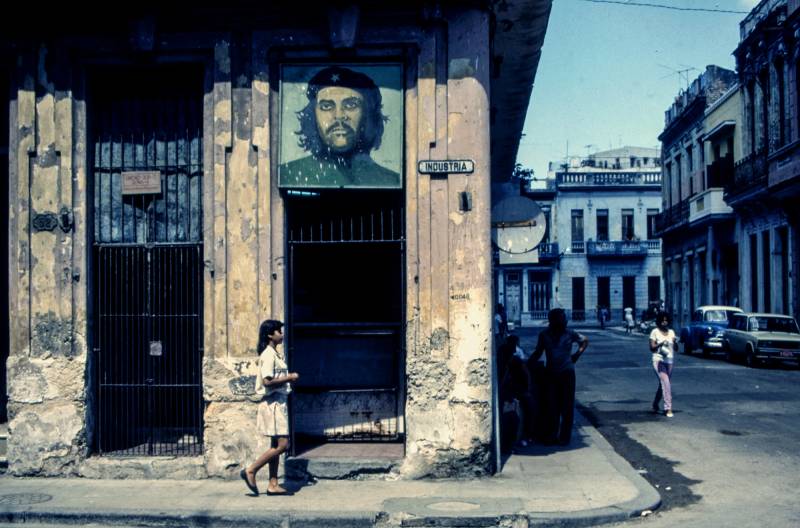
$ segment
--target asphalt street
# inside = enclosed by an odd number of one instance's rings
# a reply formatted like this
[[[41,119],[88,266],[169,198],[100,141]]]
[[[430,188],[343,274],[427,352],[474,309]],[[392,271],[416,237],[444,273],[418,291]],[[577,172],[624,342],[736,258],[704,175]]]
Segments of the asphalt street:
[[[628,522],[624,526],[668,527],[779,527],[800,526],[800,502],[796,496],[800,487],[800,371],[796,364],[755,369],[727,362],[721,357],[707,358],[677,354],[673,375],[673,418],[653,414],[651,406],[658,380],[652,369],[646,335],[636,333],[631,336],[612,330],[586,329],[591,345],[577,365],[577,401],[582,411],[623,457],[661,492],[664,504],[659,511],[644,518]]]

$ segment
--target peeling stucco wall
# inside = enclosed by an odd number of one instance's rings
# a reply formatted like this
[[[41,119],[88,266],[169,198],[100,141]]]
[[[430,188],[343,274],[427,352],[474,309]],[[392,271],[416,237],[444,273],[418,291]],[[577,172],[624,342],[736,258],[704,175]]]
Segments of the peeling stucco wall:
[[[87,429],[87,355],[85,335],[85,309],[74,305],[75,294],[86,293],[80,281],[85,267],[83,231],[74,229],[55,214],[66,211],[78,219],[83,212],[74,205],[84,197],[85,187],[72,178],[83,166],[73,163],[72,154],[76,147],[73,137],[73,100],[69,86],[69,75],[61,53],[42,45],[19,54],[16,98],[12,98],[12,129],[10,151],[13,179],[10,209],[13,254],[11,300],[12,315],[10,356],[7,363],[9,426],[8,458],[10,470],[15,475],[75,475],[79,461],[87,455],[90,435]]]
[[[276,145],[277,93],[270,85],[268,48],[297,43],[280,34],[240,32],[199,37],[209,56],[204,99],[203,347],[204,455],[191,459],[140,459],[111,463],[89,456],[93,429],[91,369],[87,347],[87,223],[86,112],[80,76],[66,53],[42,46],[20,55],[19,78],[12,114],[16,132],[12,138],[13,188],[10,210],[14,253],[12,289],[12,349],[8,364],[10,400],[9,466],[12,474],[160,478],[235,477],[239,467],[267,447],[254,431],[256,400],[253,390],[258,323],[268,317],[285,319],[286,266],[283,202],[271,173]],[[406,380],[400,391],[407,404],[401,421],[406,441],[406,456],[398,472],[405,478],[485,475],[492,470],[491,255],[489,239],[489,15],[477,10],[445,11],[440,24],[397,33],[420,48],[405,96],[406,178]],[[474,174],[433,177],[416,173],[417,159],[474,159]],[[34,215],[64,209],[73,213],[74,228],[35,231],[30,228]],[[328,42],[316,32],[303,33],[306,43],[324,49]],[[459,194],[471,193],[472,210],[461,211]]]

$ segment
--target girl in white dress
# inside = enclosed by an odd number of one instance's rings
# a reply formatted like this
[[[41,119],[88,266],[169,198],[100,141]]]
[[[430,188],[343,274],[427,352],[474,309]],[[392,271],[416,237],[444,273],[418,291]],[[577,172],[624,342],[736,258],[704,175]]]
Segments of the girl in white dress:
[[[626,334],[632,333],[635,324],[633,316],[633,309],[629,307],[625,307],[623,311],[624,312],[625,328]]]
[[[250,491],[258,496],[259,492],[256,482],[256,474],[265,465],[269,464],[269,482],[266,495],[284,495],[289,493],[278,484],[277,474],[280,455],[287,451],[289,444],[288,407],[288,396],[291,391],[290,382],[300,379],[298,373],[289,373],[282,352],[278,352],[278,346],[283,342],[282,321],[270,320],[263,321],[259,330],[258,349],[260,353],[256,381],[256,391],[264,396],[257,409],[256,429],[261,434],[271,438],[271,447],[254,461],[251,465],[240,471],[240,476],[245,482]]]
[[[664,405],[664,412],[667,417],[673,417],[672,407],[671,378],[673,367],[674,352],[677,347],[677,338],[674,331],[669,328],[670,318],[667,313],[663,312],[657,315],[656,320],[657,327],[650,334],[649,344],[652,355],[652,365],[660,382],[652,406],[654,412],[659,412],[659,404],[663,395]]]

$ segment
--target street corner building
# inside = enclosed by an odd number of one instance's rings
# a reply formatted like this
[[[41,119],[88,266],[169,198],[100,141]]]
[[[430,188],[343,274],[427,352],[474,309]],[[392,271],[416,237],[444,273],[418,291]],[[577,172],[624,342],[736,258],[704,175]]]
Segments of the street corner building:
[[[9,207],[0,230],[9,310],[2,322],[4,396],[0,421],[7,419],[7,468],[12,475],[159,478],[230,477],[266,443],[254,431],[257,396],[254,392],[257,329],[264,318],[286,320],[284,349],[291,369],[302,375],[290,399],[292,450],[285,469],[314,473],[315,457],[334,456],[352,474],[374,463],[405,478],[486,475],[496,469],[492,316],[491,188],[510,179],[549,15],[550,0],[511,0],[504,2],[417,2],[343,3],[318,8],[286,2],[138,4],[96,25],[89,6],[71,5],[30,16],[31,25],[4,20],[0,55],[6,99],[0,163],[9,169],[1,197]],[[420,162],[449,162],[424,166],[470,167],[471,171],[421,172]]]

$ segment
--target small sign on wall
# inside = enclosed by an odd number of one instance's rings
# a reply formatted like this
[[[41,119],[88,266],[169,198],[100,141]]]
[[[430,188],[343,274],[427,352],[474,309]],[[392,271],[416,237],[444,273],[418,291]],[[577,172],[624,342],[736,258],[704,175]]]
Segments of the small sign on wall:
[[[465,160],[423,160],[418,162],[418,171],[422,174],[469,174],[474,172],[474,160],[463,159]]]
[[[162,192],[161,187],[161,175],[160,171],[122,171],[122,195],[159,194]]]

